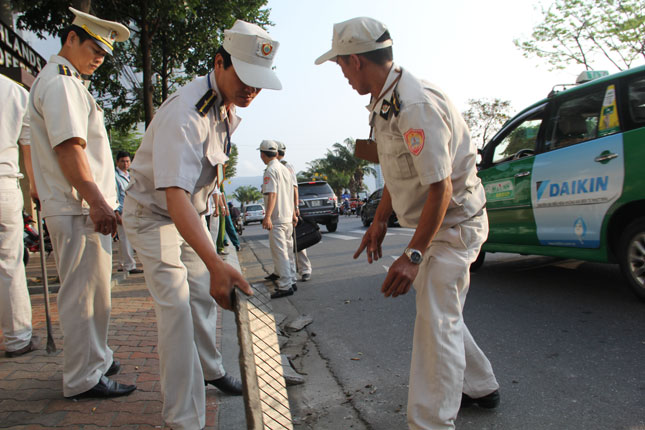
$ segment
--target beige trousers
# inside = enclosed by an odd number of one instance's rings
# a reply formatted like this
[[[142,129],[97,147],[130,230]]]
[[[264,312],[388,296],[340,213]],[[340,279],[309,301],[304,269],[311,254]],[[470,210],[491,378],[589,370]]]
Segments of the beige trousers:
[[[416,292],[416,307],[417,313],[414,332],[407,413],[409,428],[415,430],[436,430],[453,429],[460,405],[462,392],[474,397],[484,396],[499,388],[490,363],[472,337],[463,320],[462,312],[470,280],[469,266],[475,260],[488,232],[486,212],[481,216],[475,217],[457,226],[438,233],[426,252],[414,285]]]
[[[136,268],[136,262],[133,255],[133,250],[128,239],[123,225],[117,225],[117,230],[119,241],[119,268],[125,271],[129,271]]]
[[[129,239],[143,265],[147,286],[154,300],[158,329],[158,348],[160,360],[161,388],[163,403],[162,415],[166,423],[175,430],[188,429],[202,429],[205,425],[205,380],[217,379],[225,375],[220,353],[216,348],[217,306],[210,294],[210,275],[201,259],[180,235],[171,219],[154,214],[126,196],[124,211],[124,225]],[[210,236],[202,216],[204,234]]]
[[[277,281],[278,289],[283,290],[288,290],[296,281],[295,264],[292,264],[293,258],[293,240],[292,236],[293,226],[291,223],[281,223],[279,224],[273,224],[273,228],[269,232],[269,242],[272,258],[274,265],[274,272],[281,277]]]
[[[107,342],[111,305],[112,237],[94,232],[94,224],[88,215],[76,215],[74,216],[49,216],[46,220],[55,255],[56,264],[61,283],[57,301],[59,317],[64,338],[63,385],[64,396],[69,397],[85,392],[97,384],[100,378],[109,368],[113,359],[113,351],[108,347]]]
[[[24,225],[22,216],[23,198],[17,178],[0,178],[0,324],[3,334],[6,351],[15,351],[28,345],[32,335],[32,319],[31,304],[26,281],[25,268],[23,262],[23,251],[24,247],[23,234]]]

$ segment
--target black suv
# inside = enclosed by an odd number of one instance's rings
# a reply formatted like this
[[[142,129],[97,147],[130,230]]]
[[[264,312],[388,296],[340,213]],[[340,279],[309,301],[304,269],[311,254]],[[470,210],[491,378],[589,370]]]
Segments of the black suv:
[[[302,182],[298,184],[300,217],[310,220],[320,224],[324,224],[329,232],[336,232],[339,217],[338,212],[337,198],[332,189],[326,181],[314,181],[310,182]]]
[[[383,188],[380,188],[371,195],[369,197],[365,202],[361,208],[360,214],[361,220],[364,226],[369,226],[373,221],[376,210],[381,199],[382,198]],[[398,226],[398,219],[396,215],[393,211],[388,220],[388,226],[392,227],[394,226]]]

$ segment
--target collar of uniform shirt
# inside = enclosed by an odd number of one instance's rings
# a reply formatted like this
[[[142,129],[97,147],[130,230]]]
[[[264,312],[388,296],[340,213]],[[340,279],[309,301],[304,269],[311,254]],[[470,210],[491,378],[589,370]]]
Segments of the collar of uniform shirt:
[[[366,108],[368,111],[372,112],[377,108],[377,104],[383,99],[388,97],[394,90],[396,85],[400,79],[402,75],[403,70],[394,63],[393,63],[390,70],[385,82],[383,86],[385,89],[376,99],[372,98]]]

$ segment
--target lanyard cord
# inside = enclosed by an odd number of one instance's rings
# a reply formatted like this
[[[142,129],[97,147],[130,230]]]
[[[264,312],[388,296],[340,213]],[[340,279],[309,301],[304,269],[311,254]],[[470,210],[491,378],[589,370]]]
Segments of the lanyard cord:
[[[228,110],[227,113],[226,117],[224,121],[226,129],[226,138],[224,151],[227,156],[230,154],[232,144],[231,143],[229,121]],[[207,81],[209,90],[212,90],[212,87],[210,78],[210,74],[208,74],[207,77]]]

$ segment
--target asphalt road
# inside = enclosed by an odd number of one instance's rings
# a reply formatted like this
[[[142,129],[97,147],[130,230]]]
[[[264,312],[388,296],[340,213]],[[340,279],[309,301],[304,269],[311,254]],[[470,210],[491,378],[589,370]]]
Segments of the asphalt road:
[[[490,254],[482,268],[472,276],[471,288],[465,308],[465,320],[474,337],[491,361],[501,386],[502,404],[493,412],[474,407],[461,410],[456,428],[467,430],[567,429],[602,430],[616,429],[645,430],[645,304],[637,300],[623,282],[617,266],[505,254]],[[410,229],[391,228],[384,244],[384,258],[369,266],[363,254],[359,260],[351,259],[364,230],[358,218],[343,218],[336,233],[327,233],[322,225],[323,241],[309,250],[314,270],[311,282],[299,283],[299,292],[287,299],[299,313],[311,315],[315,321],[307,328],[311,340],[345,397],[337,400],[354,408],[356,418],[346,417],[346,428],[364,428],[378,430],[404,429],[411,343],[415,312],[414,291],[403,297],[385,299],[379,291],[387,268],[402,252],[412,234]],[[254,224],[246,227],[244,238],[266,266],[271,267],[266,233]],[[324,423],[306,428],[327,429]]]

